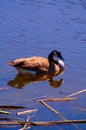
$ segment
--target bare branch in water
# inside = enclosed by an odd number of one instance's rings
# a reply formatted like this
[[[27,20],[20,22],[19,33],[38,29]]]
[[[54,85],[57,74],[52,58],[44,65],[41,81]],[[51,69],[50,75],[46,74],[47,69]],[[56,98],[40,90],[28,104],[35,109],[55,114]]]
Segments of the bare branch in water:
[[[28,121],[28,122],[21,121],[17,121],[13,120],[15,121],[6,121],[0,122],[0,125],[25,125],[27,122],[27,125],[32,126],[46,126],[51,125],[64,124],[70,124],[75,123],[82,124],[86,124],[86,120],[72,120],[58,121],[44,121],[36,122],[32,122]]]
[[[69,97],[74,96],[80,94],[84,92],[86,92],[86,89],[82,89],[84,90],[81,90],[72,94],[71,94],[65,97]]]
[[[65,101],[77,100],[77,98],[64,97],[62,98],[47,98],[40,100],[36,100],[37,102],[44,101],[56,102]]]
[[[34,109],[32,110],[28,110],[16,113],[18,114],[16,115],[21,115],[29,113],[30,115],[30,113],[34,113],[38,111],[38,109]]]
[[[46,103],[42,100],[39,102],[41,103],[53,112],[59,116],[62,120],[66,120],[60,113],[51,107]]]

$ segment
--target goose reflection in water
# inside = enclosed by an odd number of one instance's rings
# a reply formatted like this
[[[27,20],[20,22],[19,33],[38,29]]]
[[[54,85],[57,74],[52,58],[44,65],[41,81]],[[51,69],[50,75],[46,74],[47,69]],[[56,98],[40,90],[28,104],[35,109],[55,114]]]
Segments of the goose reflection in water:
[[[42,81],[49,81],[51,87],[52,86],[54,88],[60,87],[61,86],[63,82],[63,78],[57,80],[53,80],[53,77],[56,76],[52,74],[50,75],[51,74],[44,75],[40,75],[26,74],[22,74],[18,73],[14,79],[9,81],[7,84],[8,85],[11,87],[16,87],[14,88],[22,89],[26,84],[30,84]],[[58,75],[62,74],[64,71],[65,70],[61,70],[61,71]]]

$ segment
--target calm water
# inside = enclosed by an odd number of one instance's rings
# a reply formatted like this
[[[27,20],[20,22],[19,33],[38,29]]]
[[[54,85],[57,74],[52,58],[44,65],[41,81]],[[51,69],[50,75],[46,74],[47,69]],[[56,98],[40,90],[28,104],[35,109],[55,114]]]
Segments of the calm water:
[[[31,120],[34,121],[62,120],[58,116],[54,114],[40,103],[34,102],[34,100],[46,97],[63,97],[68,95],[86,88],[86,29],[86,0],[17,0],[19,1],[13,0],[0,0],[0,87],[4,90],[0,90],[0,105],[16,105],[25,106],[29,109],[38,109],[38,111]],[[22,79],[17,75],[17,71],[6,63],[20,57],[29,57],[33,55],[44,56],[42,57],[47,57],[50,52],[55,49],[60,49],[65,60],[65,69],[64,74],[59,76],[53,77],[53,81],[51,81],[47,78],[44,80],[37,78],[32,79],[30,76],[28,79]],[[57,110],[67,119],[75,120],[76,119],[86,119],[86,111],[81,111],[75,108],[82,108],[86,109],[86,93],[82,93],[76,96],[78,100],[67,102],[63,102],[47,103],[52,107]],[[47,130],[45,129],[54,130],[65,130],[77,130],[77,128],[71,125],[58,125],[60,126],[55,126],[47,128],[45,127],[32,127],[31,130]],[[16,116],[16,111],[12,110],[10,115],[4,117],[9,117],[17,119],[22,118],[20,119],[26,120],[28,115],[20,116]],[[86,125],[79,125],[77,126],[83,130],[86,130]],[[21,127],[14,127],[9,128],[10,129],[18,129]],[[0,115],[2,118],[5,115]],[[17,110],[18,112],[22,110]]]

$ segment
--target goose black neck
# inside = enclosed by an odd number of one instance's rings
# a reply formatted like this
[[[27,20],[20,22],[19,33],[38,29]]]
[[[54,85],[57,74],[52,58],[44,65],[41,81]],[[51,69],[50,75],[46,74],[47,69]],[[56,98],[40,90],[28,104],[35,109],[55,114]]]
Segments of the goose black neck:
[[[51,52],[48,57],[49,62],[50,61],[53,61],[53,52]]]
[[[49,54],[48,58],[49,62],[55,62],[53,63],[58,64],[58,60],[54,60],[53,57],[53,55],[54,51],[53,51]]]

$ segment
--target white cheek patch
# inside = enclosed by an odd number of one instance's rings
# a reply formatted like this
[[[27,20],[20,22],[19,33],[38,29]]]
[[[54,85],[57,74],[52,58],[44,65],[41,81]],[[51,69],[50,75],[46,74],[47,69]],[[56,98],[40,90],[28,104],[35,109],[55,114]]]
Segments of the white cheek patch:
[[[63,69],[65,65],[63,61],[62,60],[58,60],[59,65],[63,67]]]

